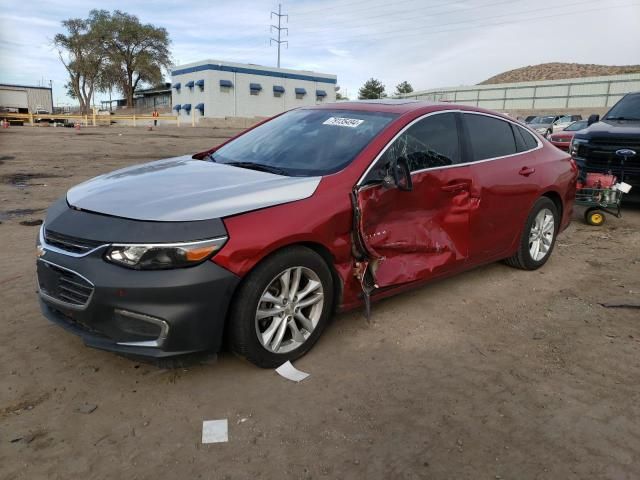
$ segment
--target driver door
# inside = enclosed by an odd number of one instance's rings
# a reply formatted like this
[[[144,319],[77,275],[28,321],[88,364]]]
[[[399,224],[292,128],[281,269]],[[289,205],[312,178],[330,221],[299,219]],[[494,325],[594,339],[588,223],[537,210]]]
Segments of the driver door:
[[[356,192],[358,206],[360,243],[363,245],[375,286],[383,288],[432,278],[463,267],[468,257],[469,249],[469,224],[470,212],[475,202],[471,195],[472,175],[468,166],[461,164],[463,156],[463,144],[460,138],[460,120],[458,112],[443,112],[429,115],[413,123],[391,142],[361,182]],[[396,184],[394,169],[403,170],[397,166],[404,163],[408,165],[412,185],[409,191]]]

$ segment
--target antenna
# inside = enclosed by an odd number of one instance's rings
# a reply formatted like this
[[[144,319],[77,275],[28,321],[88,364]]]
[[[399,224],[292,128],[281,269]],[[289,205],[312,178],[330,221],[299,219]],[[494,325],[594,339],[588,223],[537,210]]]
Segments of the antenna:
[[[277,26],[272,24],[270,27],[270,34],[274,29],[277,30],[277,39],[270,38],[270,46],[274,41],[277,45],[277,67],[280,68],[281,48],[281,44],[285,44],[288,49],[288,40],[281,40],[281,34],[283,30],[288,37],[288,27],[281,27],[281,21],[283,17],[286,17],[286,21],[288,24],[288,14],[281,14],[281,4],[279,4],[277,13],[272,11],[270,19],[273,19],[274,15],[278,18],[278,22]]]

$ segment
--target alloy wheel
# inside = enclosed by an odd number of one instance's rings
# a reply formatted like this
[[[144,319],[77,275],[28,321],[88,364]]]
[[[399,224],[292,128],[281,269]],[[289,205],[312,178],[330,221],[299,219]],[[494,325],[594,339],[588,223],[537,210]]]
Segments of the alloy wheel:
[[[529,235],[529,252],[533,260],[537,262],[545,258],[551,248],[553,242],[555,230],[555,221],[553,211],[545,208],[540,210],[536,216]]]
[[[324,306],[324,293],[321,280],[314,271],[305,267],[299,266],[287,269],[276,276],[269,284],[262,294],[257,306],[255,318],[256,333],[261,344],[267,351],[274,353],[287,353],[301,346],[312,334],[321,318]]]

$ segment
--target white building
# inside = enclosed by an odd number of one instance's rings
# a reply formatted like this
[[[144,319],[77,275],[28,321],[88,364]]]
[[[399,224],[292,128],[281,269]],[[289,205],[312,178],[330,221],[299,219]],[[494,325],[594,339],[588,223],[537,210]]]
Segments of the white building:
[[[335,101],[337,77],[333,75],[307,71],[265,67],[256,65],[225,62],[214,60],[207,60],[176,67],[172,72],[172,102],[174,113],[184,116],[186,121],[195,115],[196,119],[203,116],[217,118],[271,116],[297,107]]]

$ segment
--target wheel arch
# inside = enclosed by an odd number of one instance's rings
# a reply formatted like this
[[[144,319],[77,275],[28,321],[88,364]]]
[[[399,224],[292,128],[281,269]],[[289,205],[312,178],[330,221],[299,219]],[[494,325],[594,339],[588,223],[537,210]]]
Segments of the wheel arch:
[[[556,207],[558,211],[559,217],[558,221],[561,223],[563,218],[564,210],[564,206],[561,195],[557,192],[553,190],[548,190],[541,195],[541,197],[547,197],[553,202]]]
[[[327,247],[317,242],[309,241],[298,241],[282,245],[270,251],[251,267],[251,269],[245,274],[236,288],[229,304],[235,302],[242,282],[246,281],[247,276],[256,268],[271,257],[285,249],[297,246],[305,247],[313,251],[320,256],[328,267],[332,277],[334,298],[333,297],[332,313],[333,315],[341,304],[344,287],[344,283],[337,270],[335,265],[335,261],[331,253]],[[224,323],[224,328],[225,332],[224,336],[226,340],[226,332],[228,329],[228,325],[231,319],[228,313]]]

